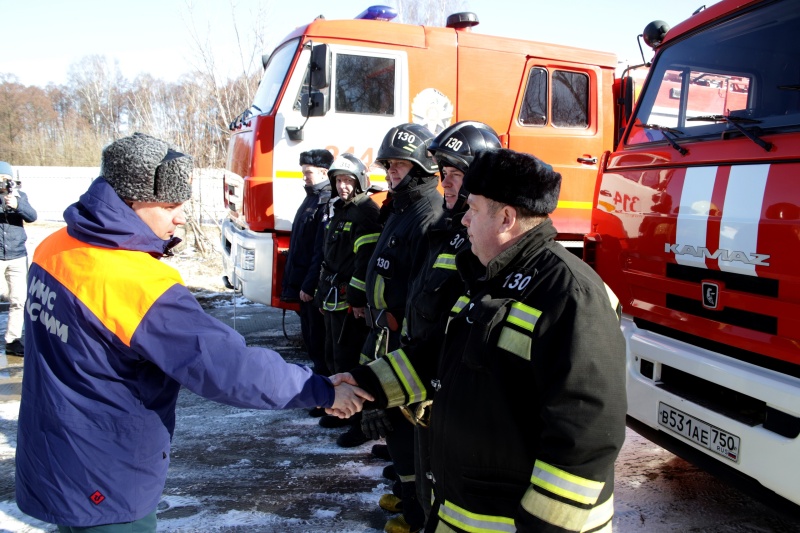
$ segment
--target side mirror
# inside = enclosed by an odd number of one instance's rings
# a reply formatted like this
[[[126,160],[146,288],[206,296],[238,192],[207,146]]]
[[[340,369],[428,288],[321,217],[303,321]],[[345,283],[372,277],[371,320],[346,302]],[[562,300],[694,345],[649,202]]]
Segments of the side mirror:
[[[265,71],[270,57],[270,53],[266,53],[261,56],[261,58],[262,66]]]
[[[310,73],[310,83],[313,88],[319,90],[329,87],[331,80],[331,65],[332,61],[330,47],[326,44],[321,44],[313,47],[311,55],[309,67]]]
[[[313,91],[310,93],[302,95],[301,99],[300,110],[303,117],[318,117],[323,116],[329,111],[329,102],[327,96],[323,93],[319,91]]]

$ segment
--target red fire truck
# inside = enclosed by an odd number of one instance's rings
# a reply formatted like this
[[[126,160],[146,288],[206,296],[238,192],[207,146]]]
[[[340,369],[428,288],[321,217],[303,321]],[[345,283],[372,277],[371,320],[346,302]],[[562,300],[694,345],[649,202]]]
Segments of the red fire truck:
[[[630,122],[616,150],[602,156],[596,189],[591,230],[585,239],[584,255],[623,303],[622,329],[627,340],[629,425],[653,441],[721,475],[800,505],[800,160],[800,56],[796,38],[800,20],[800,0],[767,1],[722,0],[654,39],[656,54]]]
[[[616,57],[612,54],[542,43],[471,33],[478,18],[470,12],[451,15],[445,28],[391,23],[392,9],[377,6],[353,20],[316,20],[291,32],[271,53],[252,106],[233,122],[223,191],[229,213],[223,224],[222,241],[227,281],[248,299],[278,307],[287,307],[279,301],[280,286],[293,218],[304,194],[298,162],[301,151],[325,147],[335,155],[349,151],[371,166],[384,134],[393,126],[407,122],[421,123],[436,134],[455,120],[480,120],[494,127],[508,148],[536,154],[555,166],[564,176],[560,201],[553,217],[564,241],[580,247],[589,226],[598,159],[603,152],[613,148],[615,125],[613,88]],[[372,182],[385,180],[376,169]]]

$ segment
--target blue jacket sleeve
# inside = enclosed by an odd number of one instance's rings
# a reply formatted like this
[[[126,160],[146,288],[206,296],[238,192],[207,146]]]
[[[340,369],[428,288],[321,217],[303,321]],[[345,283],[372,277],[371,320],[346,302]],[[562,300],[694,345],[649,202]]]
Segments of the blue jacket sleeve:
[[[151,306],[131,339],[131,348],[159,367],[168,375],[193,392],[208,399],[239,407],[263,409],[330,407],[334,400],[333,386],[328,378],[315,374],[307,367],[286,362],[278,353],[266,348],[246,346],[244,338],[233,329],[205,313],[190,292],[183,285],[175,285],[169,289]]]
[[[34,208],[29,203],[27,195],[23,192],[20,191],[19,194],[17,211],[25,222],[29,223],[36,222],[38,215]]]

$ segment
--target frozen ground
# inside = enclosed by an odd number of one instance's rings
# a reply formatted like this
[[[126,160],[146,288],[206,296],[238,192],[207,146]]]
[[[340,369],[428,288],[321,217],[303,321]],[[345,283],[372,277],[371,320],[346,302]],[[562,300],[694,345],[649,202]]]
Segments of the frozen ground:
[[[170,471],[158,515],[158,532],[245,532],[290,533],[308,532],[379,533],[390,515],[377,507],[378,497],[390,488],[380,474],[386,463],[369,455],[372,442],[351,450],[339,449],[334,442],[341,430],[323,429],[302,410],[268,412],[237,409],[207,401],[184,390],[179,397]],[[614,532],[620,533],[700,532],[705,533],[800,532],[799,518],[782,515],[630,431],[616,467]],[[200,260],[188,253],[170,261],[181,271],[187,284],[198,289],[198,299],[210,314],[237,328],[250,344],[272,347],[290,361],[304,362],[298,345],[299,321],[294,313],[285,314],[221,292],[217,262]],[[53,532],[56,528],[21,514],[14,501],[13,480],[19,400],[13,396],[0,396],[0,532]],[[10,357],[7,372],[13,381],[21,376],[22,359]],[[0,331],[4,331],[7,313],[0,310]],[[28,231],[36,243],[41,231]]]

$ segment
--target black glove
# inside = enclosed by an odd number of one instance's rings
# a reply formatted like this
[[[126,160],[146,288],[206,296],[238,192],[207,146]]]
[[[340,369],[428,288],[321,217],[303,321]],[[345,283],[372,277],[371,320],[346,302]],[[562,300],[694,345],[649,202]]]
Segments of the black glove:
[[[393,428],[384,410],[380,409],[362,410],[361,430],[369,439],[374,440],[384,437],[393,430]]]

